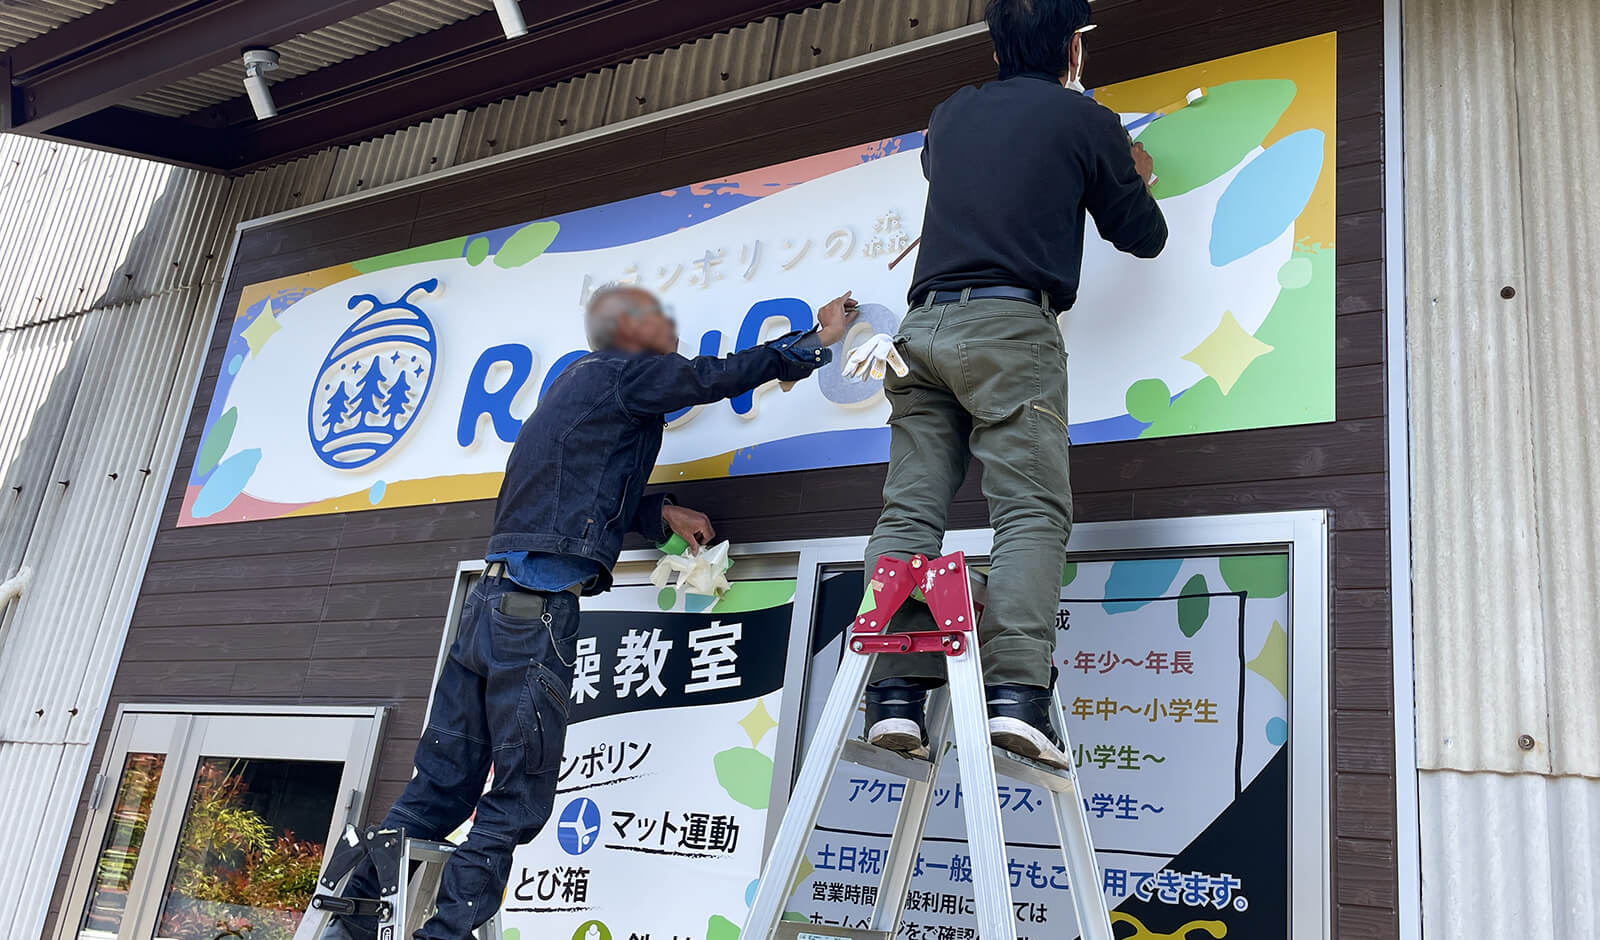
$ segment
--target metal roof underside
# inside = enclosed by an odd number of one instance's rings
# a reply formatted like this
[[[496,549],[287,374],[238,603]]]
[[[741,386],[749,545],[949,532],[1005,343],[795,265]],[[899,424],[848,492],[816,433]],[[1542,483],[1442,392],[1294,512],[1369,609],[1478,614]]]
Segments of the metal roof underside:
[[[0,95],[0,130],[231,173],[268,165],[333,146],[370,139],[456,111],[534,91],[600,69],[775,16],[830,4],[826,0],[521,0],[529,35],[507,40],[491,0],[192,0],[0,0],[0,74],[12,93]],[[268,75],[279,116],[257,121],[243,90],[242,49],[268,46],[280,54],[280,67]]]

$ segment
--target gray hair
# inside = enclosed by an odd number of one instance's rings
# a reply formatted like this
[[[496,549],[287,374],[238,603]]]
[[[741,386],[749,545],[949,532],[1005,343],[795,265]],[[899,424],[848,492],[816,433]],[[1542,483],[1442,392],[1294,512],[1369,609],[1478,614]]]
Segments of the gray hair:
[[[597,351],[609,348],[614,344],[619,318],[624,315],[635,317],[647,312],[631,300],[632,296],[641,293],[650,296],[643,288],[611,281],[596,289],[591,296],[585,308],[585,327],[587,339],[591,349]]]

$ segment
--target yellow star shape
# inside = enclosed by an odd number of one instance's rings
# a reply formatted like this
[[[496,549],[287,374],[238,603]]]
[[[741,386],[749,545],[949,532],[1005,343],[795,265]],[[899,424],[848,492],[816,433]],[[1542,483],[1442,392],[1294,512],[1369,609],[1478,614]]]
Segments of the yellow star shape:
[[[1210,377],[1216,380],[1222,393],[1227,395],[1250,364],[1275,348],[1260,341],[1243,329],[1231,312],[1225,312],[1216,329],[1194,349],[1182,357],[1198,366]]]
[[[765,707],[764,701],[758,700],[754,708],[747,716],[738,723],[745,730],[751,741],[752,746],[756,746],[766,734],[778,725]]]
[[[283,328],[273,314],[270,307],[266,307],[251,325],[240,333],[249,346],[252,358],[257,354],[270,338]]]

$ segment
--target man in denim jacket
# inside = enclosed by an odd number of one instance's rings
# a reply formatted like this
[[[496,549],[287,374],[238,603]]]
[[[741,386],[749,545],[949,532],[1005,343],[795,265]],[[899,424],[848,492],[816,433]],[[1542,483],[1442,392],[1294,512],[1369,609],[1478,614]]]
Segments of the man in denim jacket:
[[[593,353],[575,362],[553,382],[514,443],[498,500],[487,568],[464,605],[459,632],[435,689],[432,712],[415,754],[416,774],[383,821],[384,827],[404,827],[410,836],[441,841],[476,812],[470,834],[445,865],[436,914],[414,935],[421,940],[463,940],[496,912],[504,893],[515,847],[534,838],[551,814],[562,755],[578,627],[578,597],[607,591],[626,531],[660,543],[673,531],[698,548],[715,536],[709,518],[663,494],[643,494],[662,442],[664,416],[685,407],[713,403],[765,384],[802,379],[832,359],[828,347],[842,340],[855,306],[848,293],[821,308],[818,326],[724,358],[679,356],[676,326],[649,291],[612,285],[596,292],[586,310],[586,330]],[[345,892],[348,897],[377,898],[376,876],[369,863],[357,871]],[[327,936],[373,937],[376,928],[370,919],[346,918]],[[491,767],[494,786],[483,791]]]

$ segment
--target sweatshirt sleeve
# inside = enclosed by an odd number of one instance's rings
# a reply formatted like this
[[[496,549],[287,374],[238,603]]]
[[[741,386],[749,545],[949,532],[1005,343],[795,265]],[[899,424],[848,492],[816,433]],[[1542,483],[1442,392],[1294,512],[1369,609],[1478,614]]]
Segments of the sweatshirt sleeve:
[[[1120,251],[1142,258],[1153,258],[1161,254],[1169,233],[1162,212],[1135,167],[1127,134],[1116,115],[1108,109],[1096,107],[1096,132],[1091,137],[1091,172],[1085,191],[1086,206],[1101,236]]]

